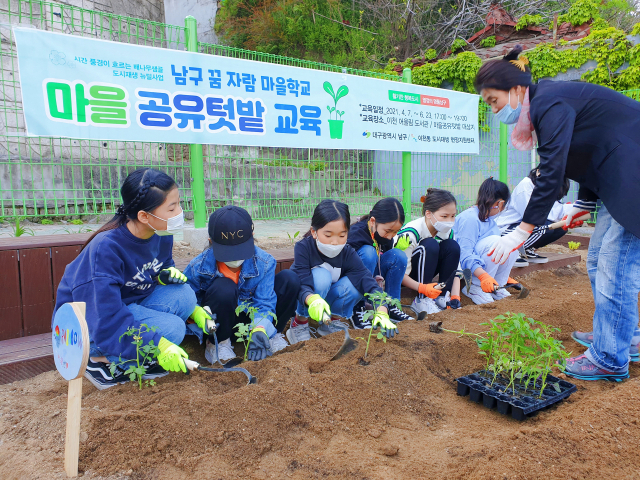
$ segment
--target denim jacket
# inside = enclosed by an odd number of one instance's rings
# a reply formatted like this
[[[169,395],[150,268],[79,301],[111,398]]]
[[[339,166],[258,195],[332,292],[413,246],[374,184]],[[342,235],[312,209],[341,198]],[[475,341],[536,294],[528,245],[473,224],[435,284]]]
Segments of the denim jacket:
[[[276,262],[272,255],[255,246],[254,256],[243,263],[238,283],[238,305],[246,302],[258,310],[254,319],[256,326],[261,326],[265,328],[267,335],[271,338],[277,332],[269,312],[275,313],[277,298],[274,289],[274,282]],[[215,258],[212,249],[209,248],[191,261],[183,273],[187,276],[189,284],[196,294],[198,304],[202,304],[203,299],[214,278],[224,276],[218,270]]]

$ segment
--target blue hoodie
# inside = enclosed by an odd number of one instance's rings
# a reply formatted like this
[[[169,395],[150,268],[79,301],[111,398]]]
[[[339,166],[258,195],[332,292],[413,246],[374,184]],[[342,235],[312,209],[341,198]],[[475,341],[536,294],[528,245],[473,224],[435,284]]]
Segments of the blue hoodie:
[[[152,293],[157,284],[156,277],[161,270],[175,265],[172,257],[173,237],[154,235],[146,240],[135,237],[125,225],[109,231],[99,233],[66,268],[58,288],[54,314],[61,305],[68,302],[86,302],[86,318],[90,338],[98,348],[108,355],[121,356],[125,358],[135,358],[136,354],[135,347],[130,340],[119,340],[120,336],[130,327],[139,327],[127,306],[139,302]],[[146,345],[152,338],[157,346],[162,334],[150,332],[142,336]]]
[[[500,236],[501,232],[495,220],[495,217],[490,217],[485,221],[481,221],[478,216],[479,212],[477,206],[473,206],[464,211],[456,217],[454,226],[453,228],[456,240],[460,247],[460,264],[463,269],[470,268],[472,273],[479,267],[484,269],[486,260],[475,253],[475,245],[482,239],[489,236],[494,235]]]

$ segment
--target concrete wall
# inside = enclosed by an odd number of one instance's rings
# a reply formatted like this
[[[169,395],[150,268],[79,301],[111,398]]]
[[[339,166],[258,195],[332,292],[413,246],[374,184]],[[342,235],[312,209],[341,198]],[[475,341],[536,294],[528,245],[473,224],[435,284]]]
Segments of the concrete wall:
[[[214,25],[216,14],[218,7],[218,0],[164,0],[165,22],[170,24],[183,26],[185,17],[191,15],[197,19],[198,38],[200,42],[218,44],[218,39],[214,30]]]

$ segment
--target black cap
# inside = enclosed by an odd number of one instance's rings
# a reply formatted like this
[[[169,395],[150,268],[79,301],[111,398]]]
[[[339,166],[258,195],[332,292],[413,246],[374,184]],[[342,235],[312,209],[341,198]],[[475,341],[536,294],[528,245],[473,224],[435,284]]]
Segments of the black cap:
[[[208,231],[211,242],[211,246],[214,255],[217,261],[224,262],[249,259],[254,256],[253,222],[248,212],[242,208],[235,206],[226,206],[217,210],[210,216],[208,226]]]

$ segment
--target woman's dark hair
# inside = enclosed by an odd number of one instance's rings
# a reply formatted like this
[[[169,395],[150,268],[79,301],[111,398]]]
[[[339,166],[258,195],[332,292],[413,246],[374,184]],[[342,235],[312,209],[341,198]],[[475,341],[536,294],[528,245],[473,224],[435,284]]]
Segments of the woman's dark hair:
[[[491,207],[496,201],[501,200],[508,202],[510,198],[510,192],[508,186],[502,182],[489,177],[481,185],[479,189],[476,205],[477,205],[479,212],[478,216],[481,221],[486,221],[489,217]]]
[[[527,67],[528,61],[525,59],[518,60],[518,56],[522,51],[522,46],[516,45],[508,54],[501,59],[489,61],[482,66],[479,70],[474,81],[474,87],[479,94],[484,88],[490,88],[507,91],[516,86],[528,86],[532,84],[531,70]]]
[[[130,173],[125,180],[120,190],[121,196],[123,200],[123,204],[119,206],[117,211],[113,218],[94,233],[85,244],[83,250],[96,235],[102,232],[115,229],[127,223],[128,220],[137,220],[139,211],[151,212],[164,203],[167,196],[172,189],[177,187],[173,178],[163,172],[149,168],[140,168]]]
[[[570,188],[570,180],[565,176],[562,187],[557,196],[557,201],[561,201],[567,194]],[[537,173],[540,167],[536,167],[529,172],[528,177],[532,182],[534,186],[537,184]]]
[[[314,210],[314,213],[311,220],[311,228],[317,231],[325,226],[329,223],[340,219],[344,221],[347,232],[350,227],[350,216],[349,207],[345,204],[336,200],[325,199],[318,204]],[[311,229],[304,236],[305,238],[311,236]]]
[[[397,199],[390,197],[381,200],[376,203],[368,215],[361,217],[360,221],[367,221],[373,216],[378,224],[385,224],[398,221],[402,224],[404,224],[405,218],[405,214],[403,206]]]
[[[426,211],[435,212],[441,208],[453,202],[457,207],[457,202],[455,197],[450,191],[433,188],[428,188],[425,196],[421,197],[421,201],[423,202],[422,211],[422,215],[425,215]]]

